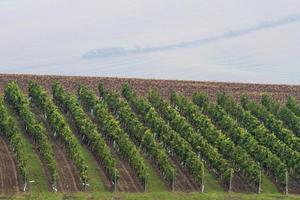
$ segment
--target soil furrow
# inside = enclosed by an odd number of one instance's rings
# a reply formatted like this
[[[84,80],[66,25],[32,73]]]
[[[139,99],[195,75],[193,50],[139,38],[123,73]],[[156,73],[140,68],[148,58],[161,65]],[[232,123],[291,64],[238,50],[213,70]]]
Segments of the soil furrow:
[[[178,162],[177,160],[176,162],[174,158],[173,161],[174,163],[177,167],[177,172],[175,190],[178,191],[189,192],[196,191],[200,191],[200,187],[197,186],[196,182],[195,182],[193,177],[188,171],[188,170],[183,168]]]
[[[235,192],[244,192],[251,193],[256,192],[255,189],[248,185],[245,180],[244,180],[240,174],[236,173],[233,175],[232,182],[232,191]]]
[[[0,137],[0,152],[1,166],[0,164],[1,170],[0,169],[1,175],[1,183],[2,193],[18,193],[19,191],[19,185],[17,171],[16,165],[13,158],[11,157],[13,156],[8,147],[6,143],[3,139],[4,138]]]
[[[288,189],[289,193],[296,194],[300,194],[300,180],[297,180],[291,177],[289,178],[289,182]]]
[[[4,193],[4,187],[3,174],[4,174],[2,168],[3,168],[2,163],[4,162],[1,162],[0,169],[0,173],[1,187],[0,189],[1,193]]]
[[[113,149],[110,150],[114,153],[113,154],[117,160],[118,164],[117,165],[117,169],[119,170],[120,176],[118,182],[118,191],[133,192],[140,192],[143,190],[141,186],[141,184],[136,176],[132,171],[133,171],[130,167],[127,162],[122,160],[119,155],[117,155]]]
[[[58,174],[61,187],[59,191],[70,192],[77,192],[78,190],[75,178],[73,177],[76,176],[78,174],[75,170],[75,172],[70,168],[71,163],[69,163],[65,157],[64,153],[59,149],[63,147],[59,147],[53,140],[52,142],[52,146],[54,151],[55,157],[57,161],[58,170]]]
[[[18,175],[17,172],[16,164],[15,162],[11,154],[11,156],[7,156],[7,160],[8,162],[6,163],[11,163],[10,165],[6,165],[7,170],[11,170],[13,172],[13,176],[10,176],[10,180],[12,184],[14,181],[16,186],[15,188],[18,193],[19,191]],[[13,153],[9,150],[9,149],[5,142],[3,140],[4,144],[5,145],[3,145],[5,149],[8,154],[8,155]]]

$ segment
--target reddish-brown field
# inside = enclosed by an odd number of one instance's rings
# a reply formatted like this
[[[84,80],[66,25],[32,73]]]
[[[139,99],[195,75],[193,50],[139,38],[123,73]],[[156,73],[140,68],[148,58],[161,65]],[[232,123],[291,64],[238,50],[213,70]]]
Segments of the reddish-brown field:
[[[19,85],[23,87],[24,91],[27,91],[28,84],[30,80],[35,80],[50,91],[53,81],[59,81],[67,89],[71,91],[76,91],[78,84],[83,84],[97,91],[97,87],[100,82],[104,84],[109,89],[119,91],[122,85],[127,82],[141,95],[145,95],[150,88],[155,88],[167,99],[173,89],[189,97],[195,92],[198,91],[208,92],[213,101],[218,92],[225,92],[232,95],[237,98],[244,93],[250,95],[252,98],[257,99],[264,93],[270,94],[277,100],[281,102],[285,102],[287,96],[293,95],[298,99],[300,99],[300,85],[295,86],[289,85],[255,84],[234,83],[216,82],[190,81],[164,80],[143,79],[127,78],[90,77],[66,76],[34,75],[24,75],[0,74],[0,93],[3,93],[3,88],[7,83],[15,80]]]

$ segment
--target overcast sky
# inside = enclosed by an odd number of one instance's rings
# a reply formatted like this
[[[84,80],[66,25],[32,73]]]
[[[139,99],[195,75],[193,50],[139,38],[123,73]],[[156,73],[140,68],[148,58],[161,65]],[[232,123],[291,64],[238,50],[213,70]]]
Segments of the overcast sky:
[[[203,80],[241,82],[276,83],[300,84],[300,0],[294,0],[186,0],[112,0],[108,1],[100,0],[0,0],[0,73],[26,73],[72,75],[109,76],[174,79]]]

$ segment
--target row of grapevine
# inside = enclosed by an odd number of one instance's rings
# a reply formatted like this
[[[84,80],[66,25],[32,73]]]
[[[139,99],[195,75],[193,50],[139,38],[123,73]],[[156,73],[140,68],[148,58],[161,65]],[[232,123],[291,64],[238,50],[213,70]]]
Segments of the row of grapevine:
[[[21,137],[21,133],[16,123],[16,122],[10,114],[4,102],[2,97],[0,97],[0,130],[3,135],[8,139],[11,146],[16,156],[16,159],[18,164],[18,168],[22,177],[24,184],[23,192],[24,191],[26,191],[27,187],[27,178],[28,170],[27,166],[28,161],[24,153],[24,145],[22,142]]]
[[[300,117],[300,106],[297,101],[295,97],[290,96],[288,99],[287,103],[286,104],[287,107],[292,111],[299,117]]]
[[[146,183],[148,175],[148,170],[143,157],[141,156],[139,151],[134,144],[130,139],[127,133],[121,128],[119,123],[113,116],[109,111],[107,105],[104,101],[100,101],[96,95],[90,90],[85,87],[81,86],[78,91],[80,100],[87,108],[91,110],[97,121],[100,126],[101,130],[114,146],[120,154],[124,156],[128,160],[130,165],[135,171],[139,179],[144,183],[144,187],[146,191]]]
[[[237,146],[226,136],[222,132],[216,128],[208,117],[204,115],[198,107],[194,103],[190,101],[186,98],[180,95],[175,92],[172,92],[171,97],[171,101],[173,106],[183,115],[187,118],[197,131],[203,135],[206,139],[222,153],[224,157],[230,160],[235,164],[236,168],[240,169],[244,177],[246,177],[249,184],[256,188],[260,188],[261,180],[261,172],[260,168],[252,159],[246,152],[243,148]]]
[[[287,169],[286,165],[266,147],[259,144],[252,135],[242,128],[239,125],[231,116],[225,112],[223,108],[218,105],[214,105],[209,102],[208,95],[200,92],[193,95],[193,99],[194,103],[198,105],[202,109],[205,114],[209,116],[216,125],[237,145],[238,145],[247,151],[247,153],[253,157],[259,164],[261,166],[268,172],[270,171],[275,178],[277,182],[285,186],[287,185],[287,176],[286,178]]]
[[[34,141],[37,145],[39,151],[45,161],[51,176],[51,180],[52,186],[54,191],[56,191],[57,171],[56,159],[55,161],[53,150],[49,142],[46,134],[46,130],[44,126],[36,120],[35,115],[31,112],[30,107],[29,99],[25,96],[19,86],[15,82],[11,82],[6,86],[5,91],[5,100],[13,106],[21,117],[24,122],[27,133],[32,137]]]
[[[49,123],[53,132],[53,136],[57,138],[62,141],[66,148],[70,157],[75,164],[79,171],[81,182],[82,180],[84,187],[87,183],[88,179],[87,170],[87,166],[84,161],[82,153],[79,149],[79,144],[62,114],[60,112],[57,106],[53,103],[52,99],[48,97],[46,90],[41,87],[41,86],[34,82],[30,82],[29,89],[29,95],[33,103],[40,109],[41,109]]]
[[[296,136],[300,137],[300,117],[299,117],[292,111],[286,106],[280,106],[280,104],[274,100],[271,96],[267,95],[263,95],[262,98],[261,102],[264,107],[270,112],[275,115],[278,119],[285,123],[285,124],[289,129],[293,131]]]
[[[148,126],[149,126],[155,135],[156,138],[163,143],[164,147],[169,151],[175,156],[176,155],[180,160],[182,165],[190,170],[197,184],[201,187],[202,191],[204,190],[204,181],[203,183],[204,175],[204,167],[203,162],[199,159],[197,155],[193,150],[190,144],[186,141],[165,122],[146,99],[137,96],[132,89],[128,85],[124,85],[122,91],[123,96],[126,98],[132,108],[138,115],[143,122]]]
[[[225,95],[224,93],[220,93],[217,99],[217,103],[221,106],[235,119],[239,122],[239,124],[255,137],[256,140],[261,144],[269,148],[273,154],[277,155],[290,169],[290,172],[296,171],[299,175],[300,169],[300,158],[298,153],[290,148],[284,143],[275,136],[275,134],[266,129],[262,123],[248,111],[246,111],[230,96]]]
[[[248,97],[244,95],[241,98],[241,103],[244,108],[244,109],[248,110],[260,120],[261,120],[268,129],[276,134],[277,137],[284,142],[289,146],[296,151],[300,152],[300,138],[297,138],[293,133],[293,132],[288,129],[285,128],[280,120],[277,120],[274,115],[267,111],[267,109],[263,106],[255,102]]]
[[[148,98],[150,102],[175,131],[177,131],[185,140],[189,142],[196,152],[207,161],[208,161],[210,165],[221,179],[226,186],[231,190],[231,180],[233,172],[234,171],[229,164],[218,151],[218,150],[209,144],[206,139],[194,130],[191,125],[187,122],[185,118],[181,116],[178,112],[165,101],[158,95],[157,91],[151,90],[148,94]]]
[[[97,130],[97,128],[89,118],[86,114],[81,106],[78,102],[76,96],[73,95],[65,91],[59,83],[54,83],[52,89],[53,97],[58,106],[68,113],[69,113],[73,121],[74,119],[75,124],[79,131],[80,136],[82,141],[87,144],[89,148],[94,154],[97,158],[101,160],[103,167],[114,185],[115,190],[116,189],[118,174],[119,173],[115,166],[116,166],[116,161],[111,152],[109,147],[102,136]]]
[[[136,145],[141,147],[145,151],[147,155],[156,165],[164,178],[172,185],[172,189],[174,190],[175,183],[176,171],[167,154],[167,153],[161,144],[156,141],[150,129],[145,128],[143,124],[139,121],[137,117],[131,110],[127,102],[115,93],[106,91],[104,87],[100,83],[99,88],[100,96],[104,99],[109,106],[116,117],[121,123],[123,128],[124,128]]]

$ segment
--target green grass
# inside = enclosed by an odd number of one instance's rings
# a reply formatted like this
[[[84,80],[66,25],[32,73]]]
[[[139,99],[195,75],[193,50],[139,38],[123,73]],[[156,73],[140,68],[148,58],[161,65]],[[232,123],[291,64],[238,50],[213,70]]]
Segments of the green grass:
[[[6,106],[10,114],[15,120],[21,132],[22,132],[21,137],[21,142],[23,142],[24,146],[24,153],[27,159],[28,175],[28,187],[29,185],[31,191],[34,192],[43,192],[48,191],[48,185],[47,181],[46,176],[42,162],[37,154],[34,150],[28,138],[26,138],[24,134],[26,134],[21,127],[21,123],[19,118],[12,109],[11,107],[6,104]]]
[[[272,193],[276,194],[276,193],[278,194],[279,192],[277,188],[274,184],[266,175],[262,174],[262,193]]]
[[[67,123],[70,127],[73,133],[76,137],[75,137],[77,140],[79,149],[82,153],[84,160],[88,167],[87,171],[88,173],[88,179],[89,187],[89,191],[105,191],[105,188],[104,183],[102,180],[102,178],[100,172],[99,164],[95,159],[91,152],[82,144],[79,141],[78,135],[74,133],[77,131],[74,124],[72,124],[71,120],[67,117],[65,113],[62,112],[60,108],[59,107],[60,112],[65,119]]]
[[[167,191],[167,187],[163,181],[160,178],[147,159],[145,159],[145,163],[149,170],[148,169],[149,175],[147,185],[147,191],[152,192],[162,192]]]
[[[120,200],[272,200],[276,199],[287,200],[295,200],[300,198],[300,196],[292,195],[287,196],[278,194],[277,195],[273,194],[249,194],[216,192],[217,193],[185,193],[177,192],[173,193],[169,192],[164,192],[142,193],[113,193],[105,192],[83,193],[66,194],[60,193],[55,193],[46,192],[42,193],[28,193],[7,198],[12,199],[35,199],[50,200],[83,199]],[[1,195],[0,199],[2,199]]]
[[[209,172],[207,168],[205,166],[204,181],[204,191],[205,193],[216,192],[223,192],[224,190],[223,188],[218,181],[212,174],[213,173]]]
[[[33,192],[43,192],[48,191],[48,186],[46,177],[42,162],[41,161],[36,153],[32,148],[32,146],[28,140],[28,139],[23,136],[25,135],[22,135],[22,141],[25,147],[24,149],[28,164],[28,181],[35,181],[31,183],[30,184],[30,190]]]
[[[147,191],[151,193],[154,192],[163,192],[168,190],[166,185],[165,184],[157,174],[147,159],[145,159],[145,162],[147,166],[149,169],[149,175],[148,180]],[[223,192],[224,190],[220,184],[212,174],[205,168],[205,180],[204,178],[205,184],[205,192]]]
[[[90,191],[105,191],[105,187],[103,181],[101,180],[102,178],[99,171],[100,170],[98,166],[99,165],[92,155],[89,151],[89,150],[84,147],[80,144],[79,147],[80,151],[81,150],[84,160],[88,167],[87,171],[89,180],[88,179]]]

